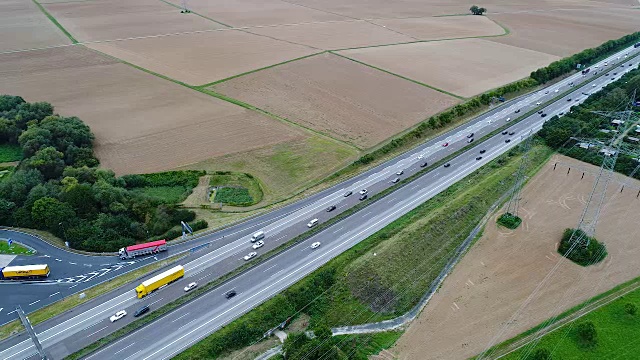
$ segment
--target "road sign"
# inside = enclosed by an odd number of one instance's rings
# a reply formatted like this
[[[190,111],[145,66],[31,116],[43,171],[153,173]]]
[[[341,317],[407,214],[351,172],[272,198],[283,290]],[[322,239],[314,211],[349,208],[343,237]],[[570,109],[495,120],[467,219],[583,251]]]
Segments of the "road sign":
[[[13,242],[14,241],[10,238],[9,237],[8,241],[7,241],[9,246],[11,246]]]

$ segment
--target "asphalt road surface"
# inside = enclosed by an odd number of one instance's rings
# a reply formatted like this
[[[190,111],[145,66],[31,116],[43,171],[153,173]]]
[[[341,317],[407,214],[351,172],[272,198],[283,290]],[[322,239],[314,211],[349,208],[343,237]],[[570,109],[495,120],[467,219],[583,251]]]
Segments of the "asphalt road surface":
[[[156,308],[182,295],[182,287],[193,280],[203,283],[214,279],[243,263],[242,256],[251,251],[250,235],[257,230],[266,231],[265,247],[256,251],[260,254],[307,230],[306,223],[316,217],[322,222],[359,202],[357,191],[367,187],[370,196],[390,186],[392,178],[409,176],[420,170],[420,164],[426,161],[432,163],[468,145],[467,140],[470,133],[479,138],[507,124],[507,118],[515,118],[542,104],[547,117],[542,118],[537,112],[509,128],[515,135],[497,135],[450,161],[451,167],[434,169],[408,184],[296,246],[260,265],[98,352],[92,358],[150,359],[171,357],[191,344],[256,306],[355,244],[435,195],[484,164],[521,142],[530,133],[540,129],[544,121],[587,98],[582,92],[592,93],[612,81],[610,77],[600,77],[582,87],[578,85],[595,77],[589,73],[586,77],[576,74],[546,89],[521,97],[494,109],[460,127],[367,172],[299,202],[206,237],[170,247],[169,255],[200,244],[211,243],[204,251],[190,255],[184,264],[186,271],[185,279],[165,288],[142,300],[135,298],[132,287],[110,293],[36,327],[41,342],[52,359],[57,359],[83,347],[132,321],[132,313],[143,304]],[[35,349],[30,340],[21,335],[0,343],[0,359],[24,359],[34,354]],[[126,309],[129,315],[115,323],[110,323],[108,317],[120,309]],[[228,302],[222,295],[232,287],[239,294]],[[543,104],[573,88],[572,94],[548,105]],[[618,68],[618,75],[637,67],[637,59],[630,68],[622,57],[625,68]],[[611,68],[616,57],[634,50],[627,50],[607,59]],[[308,246],[318,240],[322,245],[314,250]],[[337,209],[331,212],[323,210],[329,205],[337,205]],[[343,197],[346,190],[354,191],[354,195]],[[487,150],[477,161],[480,149]],[[577,86],[569,88],[571,81]]]

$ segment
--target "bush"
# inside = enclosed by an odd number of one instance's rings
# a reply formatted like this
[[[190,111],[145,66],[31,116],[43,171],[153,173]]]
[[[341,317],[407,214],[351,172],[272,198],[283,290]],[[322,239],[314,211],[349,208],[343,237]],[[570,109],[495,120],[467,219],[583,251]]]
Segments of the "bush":
[[[510,229],[515,229],[521,224],[522,220],[520,217],[513,215],[509,213],[504,213],[498,218],[497,222],[500,226],[501,225]]]
[[[552,360],[551,352],[548,350],[544,348],[540,349],[538,349],[532,354],[527,357],[527,360]]]
[[[566,229],[561,240],[558,250],[559,253],[578,264],[582,266],[587,266],[595,264],[601,261],[606,257],[607,253],[605,245],[598,242],[595,238],[587,236],[581,229]],[[580,238],[580,243],[572,247],[573,242]],[[588,241],[589,245],[585,245]],[[573,241],[571,239],[573,234]]]
[[[232,206],[249,206],[254,204],[254,200],[250,195],[248,189],[244,188],[234,187],[223,187],[217,189],[215,197],[214,202],[226,204]]]
[[[146,181],[145,186],[185,186],[191,188],[198,186],[199,178],[207,173],[205,171],[193,170],[185,170],[183,171],[172,171],[148,174],[140,174],[139,176],[143,177]]]
[[[597,340],[597,332],[594,324],[590,321],[578,324],[576,328],[577,341],[580,346],[587,348],[592,348],[596,346],[598,341]]]
[[[633,316],[635,316],[637,312],[637,308],[635,304],[631,303],[626,303],[624,306],[624,310],[626,314]]]

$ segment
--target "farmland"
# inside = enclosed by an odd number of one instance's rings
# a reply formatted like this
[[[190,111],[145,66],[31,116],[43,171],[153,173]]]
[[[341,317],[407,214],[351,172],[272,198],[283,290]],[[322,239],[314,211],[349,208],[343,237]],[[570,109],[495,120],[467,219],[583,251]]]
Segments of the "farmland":
[[[626,178],[617,174],[610,185],[595,236],[606,244],[609,255],[603,262],[586,268],[577,265],[557,254],[556,245],[566,227],[575,227],[593,183],[593,174],[599,168],[557,155],[530,181],[523,191],[520,210],[523,223],[516,231],[498,227],[493,221],[488,224],[482,237],[457,266],[420,316],[399,341],[393,350],[401,359],[412,358],[428,349],[434,359],[465,358],[478,354],[491,345],[512,337],[618,284],[640,276],[640,266],[635,260],[640,254],[640,246],[631,234],[635,228],[634,215],[640,211],[640,202],[635,195],[640,184],[637,180],[627,184],[623,192],[618,191]],[[524,308],[516,312],[543,279],[556,264],[560,264],[555,273]],[[567,176],[567,167],[553,168],[556,161],[570,165],[574,170]],[[582,169],[587,173],[581,181]]]
[[[72,42],[50,22],[32,1],[12,0],[5,0],[0,3],[0,48],[0,52],[23,49],[40,48],[50,46],[70,44]]]

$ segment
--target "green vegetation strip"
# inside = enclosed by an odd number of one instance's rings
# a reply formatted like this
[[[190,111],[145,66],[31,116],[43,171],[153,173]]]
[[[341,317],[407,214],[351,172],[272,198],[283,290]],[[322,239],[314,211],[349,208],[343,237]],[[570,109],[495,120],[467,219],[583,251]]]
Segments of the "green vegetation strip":
[[[0,239],[0,254],[13,255],[31,255],[34,253],[32,250],[25,247],[15,242],[13,242],[11,246],[8,245],[8,241],[5,239]]]
[[[79,42],[61,25],[44,7],[36,0],[32,0],[37,7],[48,17],[50,21],[51,21],[71,40],[73,44],[78,44]]]
[[[18,161],[22,159],[22,149],[19,145],[4,144],[0,144],[0,163],[11,162]]]
[[[234,194],[230,202],[224,199],[224,194],[222,199],[218,199],[219,193],[216,193],[216,202],[221,202],[233,206],[247,206],[262,202],[263,194],[262,188],[258,180],[250,174],[225,171],[218,171],[210,175],[209,185],[213,187],[232,187],[230,189],[241,188],[237,190],[245,190],[247,198],[241,199],[242,201],[233,201]]]
[[[115,278],[82,291],[86,296],[82,299],[76,294],[72,295],[38,310],[28,314],[31,324],[36,325],[72,309],[90,300],[114,290],[126,284],[142,277],[151,272],[163,267],[180,259],[186,255],[177,255],[167,259],[153,263],[121,275]],[[17,319],[4,325],[0,326],[0,340],[3,340],[10,336],[18,333],[24,330],[22,325]]]

